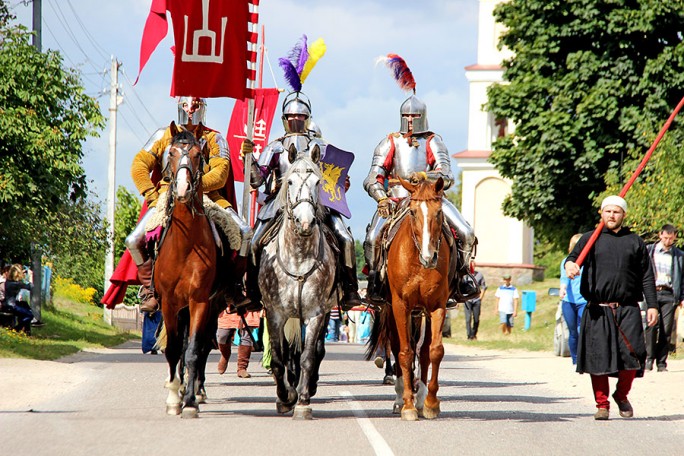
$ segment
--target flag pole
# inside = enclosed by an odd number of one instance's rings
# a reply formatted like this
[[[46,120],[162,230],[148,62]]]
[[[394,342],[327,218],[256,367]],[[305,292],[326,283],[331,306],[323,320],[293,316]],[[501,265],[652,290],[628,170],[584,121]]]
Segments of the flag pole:
[[[241,209],[241,214],[244,221],[250,223],[250,200],[251,188],[250,184],[251,178],[252,152],[244,155],[244,170],[243,193]],[[247,129],[246,136],[249,141],[253,141],[255,101],[253,95],[255,84],[254,79],[250,79],[250,88],[252,92],[252,97],[248,99],[248,110]],[[257,23],[251,23],[250,29],[251,33],[257,33]],[[253,4],[253,14],[258,16],[258,1]],[[250,49],[256,54],[256,43],[250,43]],[[250,62],[250,69],[256,70],[256,62]]]
[[[655,149],[670,126],[676,116],[684,105],[684,97],[683,97],[661,129],[654,142],[629,180],[622,189],[619,194],[620,197],[624,197],[646,165],[653,153]],[[596,241],[604,226],[604,222],[601,221],[591,236],[588,242],[581,252],[576,262],[578,267],[582,265],[589,251]]]
[[[263,67],[264,63],[265,43],[265,29],[263,24],[261,27],[261,33],[260,37],[261,43],[259,47],[259,69],[257,74],[258,78],[258,82],[257,86],[260,90],[263,86]],[[253,189],[251,192],[249,224],[253,227],[255,223],[258,190]]]

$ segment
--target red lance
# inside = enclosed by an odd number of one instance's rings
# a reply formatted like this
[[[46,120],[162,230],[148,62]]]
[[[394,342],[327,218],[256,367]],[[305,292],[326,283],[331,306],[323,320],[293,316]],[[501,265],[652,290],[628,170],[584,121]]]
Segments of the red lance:
[[[644,168],[651,157],[655,149],[678,113],[684,105],[684,97],[683,97],[661,129],[652,145],[647,152],[639,165],[630,178],[628,182],[624,185],[619,194],[620,197],[624,197]],[[604,222],[601,221],[591,236],[588,242],[581,252],[576,262],[577,266],[580,267],[599,236],[600,233],[604,226]]]

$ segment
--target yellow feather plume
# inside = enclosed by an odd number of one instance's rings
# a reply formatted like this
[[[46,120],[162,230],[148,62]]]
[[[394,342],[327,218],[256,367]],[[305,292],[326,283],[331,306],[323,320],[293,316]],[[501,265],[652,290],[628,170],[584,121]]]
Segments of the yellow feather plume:
[[[309,57],[306,62],[303,70],[300,77],[302,84],[308,76],[311,71],[318,61],[325,53],[327,48],[325,43],[323,39],[319,38],[308,46]]]

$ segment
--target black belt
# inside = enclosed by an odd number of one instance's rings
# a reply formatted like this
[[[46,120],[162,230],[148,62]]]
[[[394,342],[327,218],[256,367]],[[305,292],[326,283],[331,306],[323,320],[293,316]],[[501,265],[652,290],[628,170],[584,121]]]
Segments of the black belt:
[[[655,287],[656,291],[666,291],[673,292],[673,288],[669,286],[665,285],[658,285]]]

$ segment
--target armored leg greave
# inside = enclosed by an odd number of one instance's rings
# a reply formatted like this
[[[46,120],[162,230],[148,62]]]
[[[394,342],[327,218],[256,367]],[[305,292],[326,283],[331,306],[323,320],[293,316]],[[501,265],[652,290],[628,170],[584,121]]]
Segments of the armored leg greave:
[[[145,250],[145,236],[146,234],[145,227],[150,218],[156,213],[156,208],[149,208],[149,209],[134,229],[132,233],[127,236],[125,240],[125,244],[129,251],[136,265],[140,265],[148,259],[148,256]]]
[[[152,259],[148,257],[145,247],[145,227],[148,221],[156,212],[156,208],[150,208],[130,235],[126,238],[125,243],[138,269],[138,278],[142,285],[139,294],[141,300],[140,311],[155,312],[158,307],[158,302],[155,296],[152,286],[152,275],[153,263]]]
[[[245,257],[248,255],[250,247],[250,242],[252,238],[253,234],[252,228],[250,227],[248,223],[243,220],[230,206],[224,209],[232,221],[238,225],[240,230],[241,238],[241,246],[238,253],[240,256]]]

